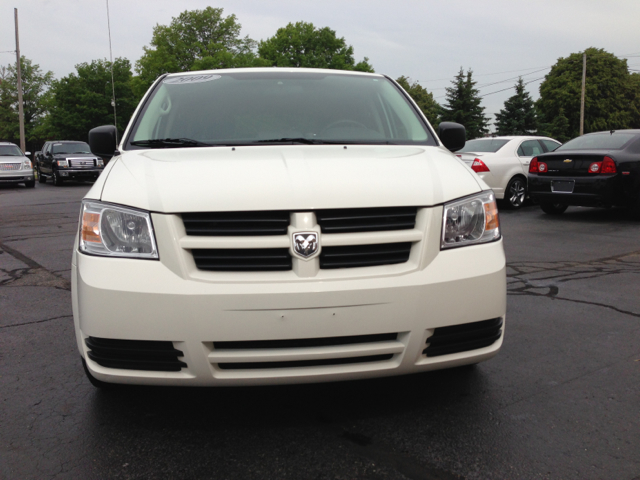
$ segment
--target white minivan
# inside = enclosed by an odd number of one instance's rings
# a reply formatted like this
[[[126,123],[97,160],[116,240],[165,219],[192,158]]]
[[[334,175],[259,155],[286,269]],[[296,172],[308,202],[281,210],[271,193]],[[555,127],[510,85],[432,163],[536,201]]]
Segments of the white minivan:
[[[398,375],[477,363],[495,356],[503,342],[506,305],[505,258],[494,192],[451,152],[465,144],[464,126],[443,122],[437,135],[411,98],[388,76],[348,71],[267,68],[223,70],[172,74],[159,77],[142,100],[118,145],[114,126],[92,129],[88,140],[95,155],[114,156],[82,202],[79,229],[72,261],[73,310],[77,343],[89,380],[98,387],[122,384],[220,386],[320,382]]]

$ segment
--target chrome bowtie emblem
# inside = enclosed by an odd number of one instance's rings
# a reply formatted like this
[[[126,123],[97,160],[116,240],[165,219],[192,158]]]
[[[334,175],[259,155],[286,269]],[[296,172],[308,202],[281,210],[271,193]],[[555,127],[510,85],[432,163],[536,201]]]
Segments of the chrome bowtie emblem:
[[[293,234],[293,249],[295,253],[302,257],[307,258],[313,256],[318,250],[318,234],[315,232],[299,232]]]
[[[565,163],[571,163],[572,161],[572,159],[566,159],[562,162]]]

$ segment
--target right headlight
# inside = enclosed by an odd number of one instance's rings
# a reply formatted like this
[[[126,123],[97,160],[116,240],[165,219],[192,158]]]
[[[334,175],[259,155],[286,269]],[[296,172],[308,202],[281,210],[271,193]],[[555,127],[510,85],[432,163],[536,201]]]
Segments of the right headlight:
[[[80,217],[79,248],[82,253],[104,256],[155,259],[159,258],[149,211],[148,212],[112,204],[91,200],[83,200]]]
[[[441,245],[441,249],[451,248],[490,242],[497,240],[501,237],[496,199],[492,191],[487,191],[444,204]]]

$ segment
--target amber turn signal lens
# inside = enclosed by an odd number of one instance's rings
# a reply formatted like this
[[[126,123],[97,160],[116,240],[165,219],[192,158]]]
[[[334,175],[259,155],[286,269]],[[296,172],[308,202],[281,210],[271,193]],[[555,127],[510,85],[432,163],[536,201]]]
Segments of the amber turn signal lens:
[[[484,204],[485,214],[485,230],[491,230],[495,229],[499,227],[499,221],[497,205],[495,201]]]
[[[91,213],[85,212],[83,215],[81,232],[83,241],[87,242],[102,243],[100,237],[99,220],[100,222],[100,214],[95,213]]]

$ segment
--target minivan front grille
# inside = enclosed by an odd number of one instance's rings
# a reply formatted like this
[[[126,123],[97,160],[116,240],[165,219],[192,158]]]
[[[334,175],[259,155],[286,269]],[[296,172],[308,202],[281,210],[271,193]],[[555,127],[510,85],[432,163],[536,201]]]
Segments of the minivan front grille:
[[[320,269],[327,269],[365,267],[387,265],[403,263],[407,262],[410,256],[411,242],[405,242],[401,243],[394,243],[369,245],[339,246],[324,247],[320,255]]]
[[[422,352],[428,357],[432,357],[473,350],[489,346],[496,342],[502,335],[502,328],[503,322],[502,318],[498,317],[493,319],[470,323],[436,328],[433,335],[427,339],[428,346]]]
[[[274,248],[272,249],[193,249],[192,252],[195,263],[198,269],[209,271],[225,271],[229,272],[238,271],[250,272],[269,271],[286,271],[292,269],[292,260],[288,248]]]
[[[177,372],[186,367],[186,363],[177,358],[184,356],[182,351],[175,349],[172,342],[166,341],[126,340],[88,337],[85,341],[88,350],[87,354],[90,359],[103,367],[121,369],[155,371]]]
[[[207,212],[183,213],[182,217],[187,235],[194,236],[253,236],[286,235],[290,220],[290,214],[286,211],[255,211],[253,212]]]
[[[417,207],[386,207],[384,208],[333,209],[316,211],[316,215],[317,221],[321,228],[322,233],[349,233],[414,229],[417,212]]]

